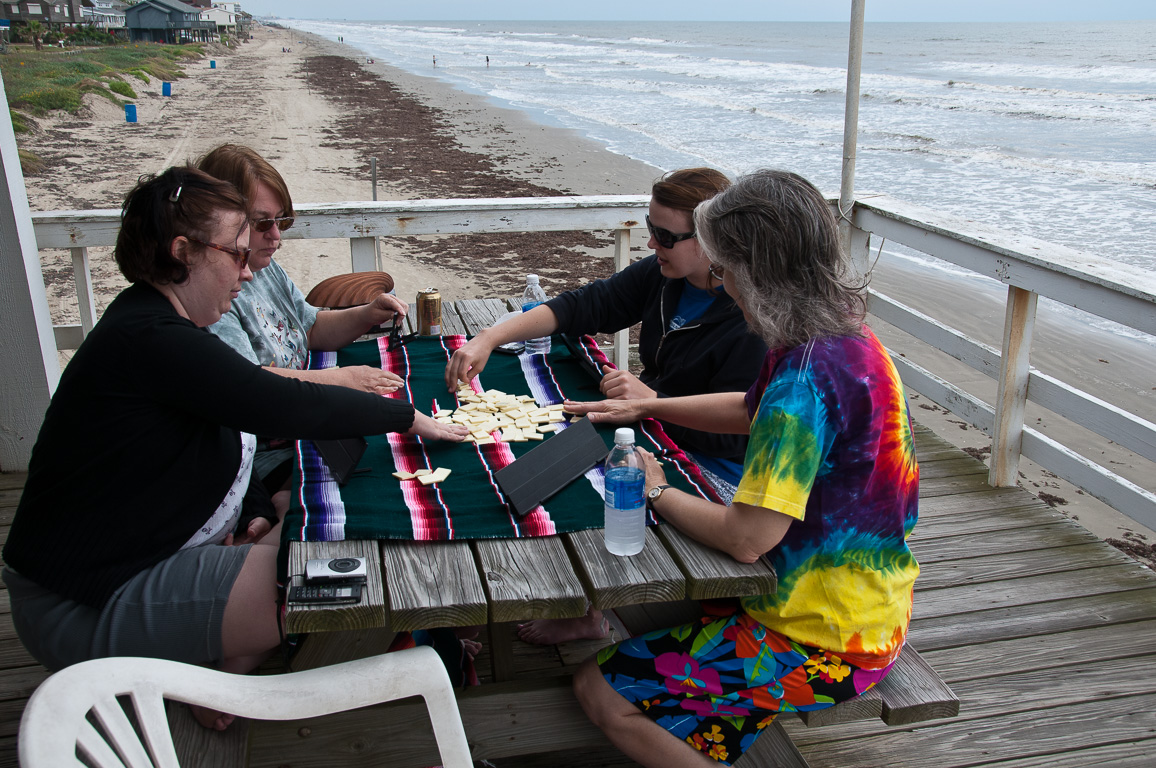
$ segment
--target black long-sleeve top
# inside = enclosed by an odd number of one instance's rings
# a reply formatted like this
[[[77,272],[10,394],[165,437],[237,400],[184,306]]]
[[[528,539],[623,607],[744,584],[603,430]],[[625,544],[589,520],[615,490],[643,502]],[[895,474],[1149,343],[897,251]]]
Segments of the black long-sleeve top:
[[[335,438],[409,430],[415,416],[411,405],[342,387],[321,385],[278,376],[247,361],[212,334],[180,316],[167,298],[148,284],[139,283],[127,288],[113,301],[66,368],[50,404],[30,460],[29,475],[2,555],[6,563],[23,575],[65,597],[99,608],[130,577],[174,554],[207,521],[233,485],[241,459],[240,431],[305,439]]]
[[[612,333],[640,322],[639,354],[643,369],[638,379],[664,397],[737,391],[746,392],[756,379],[768,348],[761,339],[749,332],[744,316],[731,297],[721,291],[701,317],[671,332],[668,326],[678,307],[686,280],[663,277],[655,254],[634,263],[615,275],[563,294],[546,303],[556,315],[560,331],[571,334]],[[663,422],[666,433],[685,450],[742,463],[747,443],[746,436],[703,432]]]

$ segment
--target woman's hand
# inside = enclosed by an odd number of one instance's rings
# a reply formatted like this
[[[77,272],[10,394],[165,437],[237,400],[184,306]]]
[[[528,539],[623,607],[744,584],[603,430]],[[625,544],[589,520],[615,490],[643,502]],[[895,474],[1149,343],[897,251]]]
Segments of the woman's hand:
[[[413,426],[408,430],[407,434],[415,435],[427,440],[433,440],[455,442],[462,442],[468,434],[468,427],[458,424],[448,424],[437,421],[426,415],[416,411]]]
[[[361,391],[383,395],[391,393],[403,386],[404,382],[397,374],[368,366],[349,366],[341,368],[325,369],[323,383],[338,385]]]
[[[455,352],[447,365],[445,373],[445,383],[449,391],[455,391],[459,382],[467,383],[484,369],[493,350],[493,345],[488,344],[484,332],[469,341]]]
[[[645,487],[647,491],[658,485],[663,485],[668,483],[663,469],[661,463],[653,453],[644,449],[638,448],[637,450],[642,460],[645,473]]]
[[[406,304],[395,296],[381,292],[374,300],[363,306],[364,317],[370,328],[375,327],[393,318],[395,323],[407,313],[408,308]]]
[[[245,544],[257,542],[272,530],[273,524],[268,518],[258,517],[253,519],[245,530],[238,530],[233,533],[227,534],[223,542],[224,546],[239,546]]]
[[[656,397],[657,393],[628,371],[616,369],[608,365],[603,367],[603,376],[600,382],[600,390],[608,399],[643,399]]]
[[[578,402],[566,400],[564,404],[564,412],[586,416],[594,423],[619,424],[630,424],[646,416],[641,400],[608,400],[593,402]]]

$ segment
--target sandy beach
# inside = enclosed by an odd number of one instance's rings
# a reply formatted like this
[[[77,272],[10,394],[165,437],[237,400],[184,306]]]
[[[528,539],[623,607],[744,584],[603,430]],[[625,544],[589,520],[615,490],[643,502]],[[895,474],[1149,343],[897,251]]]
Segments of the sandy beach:
[[[224,141],[248,144],[269,159],[286,178],[296,204],[372,199],[370,160],[377,159],[377,199],[534,196],[569,194],[646,194],[662,170],[616,154],[572,131],[537,124],[526,116],[430,79],[371,62],[352,48],[292,30],[257,25],[252,39],[233,51],[209,45],[209,57],[188,67],[168,98],[161,95],[161,82],[136,83],[138,123],[128,124],[120,107],[88,95],[84,113],[43,118],[38,132],[20,143],[46,161],[47,171],[25,179],[33,211],[116,208],[138,176],[193,159]],[[526,272],[539,272],[550,295],[611,273],[612,239],[605,233],[575,233],[457,236],[452,244],[435,238],[401,238],[382,244],[385,267],[395,278],[398,296],[413,297],[419,289],[436,285],[447,300],[519,293]],[[1132,541],[1131,554],[1151,558],[1156,534],[1035,467],[1025,466],[1022,484],[1103,538]],[[349,270],[348,241],[288,241],[276,258],[305,292],[323,278]],[[68,253],[45,254],[44,276],[55,323],[77,321]],[[913,395],[914,417],[949,440],[981,454],[987,438],[927,401]],[[921,274],[917,290],[904,267],[883,265],[876,287],[903,301],[905,291],[948,297],[955,288]],[[1104,363],[1104,382],[1150,378],[1150,355],[1124,345]],[[1091,343],[1073,344],[1072,330],[1061,323],[1042,333],[1037,348],[1048,363],[1062,366],[1073,347],[1106,359]],[[106,251],[91,254],[98,311],[126,285]],[[955,302],[962,326],[979,319],[997,346],[1003,306],[978,318],[969,302]],[[983,378],[969,369],[960,369],[957,384]],[[1074,382],[1095,392],[1097,381]],[[980,382],[974,391],[988,396]]]

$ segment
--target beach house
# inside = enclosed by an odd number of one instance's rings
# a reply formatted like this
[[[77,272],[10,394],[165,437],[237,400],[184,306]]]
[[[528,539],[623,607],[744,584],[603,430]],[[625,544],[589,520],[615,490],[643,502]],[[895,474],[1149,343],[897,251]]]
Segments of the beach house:
[[[126,24],[132,41],[177,44],[188,42],[206,42],[212,40],[216,34],[217,25],[215,21],[202,19],[202,10],[177,0],[142,0],[126,9]]]

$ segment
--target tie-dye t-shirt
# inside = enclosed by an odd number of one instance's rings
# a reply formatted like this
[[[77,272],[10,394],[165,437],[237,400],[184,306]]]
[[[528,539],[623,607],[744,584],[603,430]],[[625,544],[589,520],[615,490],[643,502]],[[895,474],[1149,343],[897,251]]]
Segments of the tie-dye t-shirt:
[[[795,348],[769,351],[762,373],[746,397],[752,420],[743,476],[733,501],[771,509],[795,518],[781,542],[767,554],[778,575],[778,592],[743,599],[744,610],[764,625],[796,641],[843,654],[848,661],[870,669],[890,664],[902,647],[911,613],[913,583],[920,570],[905,541],[917,520],[918,473],[908,412],[899,375],[878,339],[865,327],[863,337],[824,337]]]

